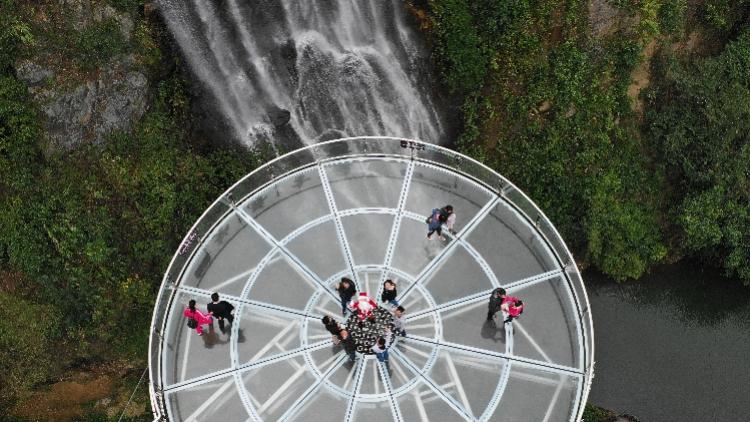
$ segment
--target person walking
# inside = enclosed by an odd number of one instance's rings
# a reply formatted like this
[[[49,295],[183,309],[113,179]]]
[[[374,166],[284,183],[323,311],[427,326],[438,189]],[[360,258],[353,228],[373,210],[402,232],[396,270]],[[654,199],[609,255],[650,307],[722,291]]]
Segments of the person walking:
[[[217,318],[219,327],[221,332],[225,334],[225,327],[224,322],[226,318],[230,325],[233,324],[234,317],[233,314],[234,306],[224,300],[220,301],[218,293],[213,293],[211,296],[212,302],[207,305],[207,309],[209,314]]]
[[[396,284],[391,280],[389,279],[384,282],[383,289],[381,296],[381,301],[390,303],[391,305],[395,307],[399,306],[399,302],[396,299],[397,295],[397,291]]]
[[[322,317],[322,321],[327,331],[332,334],[332,340],[335,345],[339,344],[340,340],[339,336],[342,329],[338,322],[329,316],[327,315]]]
[[[495,288],[492,292],[489,300],[487,318],[488,321],[492,320],[494,316],[497,312],[501,310],[501,307],[506,296],[506,291],[502,288]]]
[[[351,337],[346,329],[342,329],[339,334],[339,336],[341,339],[341,344],[344,350],[349,357],[349,362],[354,362],[356,359],[356,344],[352,337]]]
[[[523,302],[519,299],[515,297],[510,296],[506,296],[502,305],[501,306],[502,312],[503,310],[503,315],[507,317],[504,321],[504,324],[509,323],[520,316],[524,310],[524,306]]]
[[[406,336],[406,332],[404,327],[405,325],[405,321],[404,317],[405,309],[403,306],[398,306],[393,313],[393,322],[395,334],[402,336]]]
[[[452,206],[451,205],[447,205],[441,209],[440,212],[441,219],[444,218],[445,220],[445,226],[452,235],[456,235],[456,231],[454,230],[454,226],[456,218],[456,215]]]
[[[356,289],[352,280],[348,278],[343,277],[338,285],[336,289],[340,297],[342,310],[342,315],[346,317],[347,306],[348,304],[356,293]]]
[[[428,228],[427,239],[430,240],[433,233],[437,232],[438,236],[440,240],[446,240],[442,235],[442,226],[445,222],[445,220],[441,220],[441,216],[440,209],[436,208],[432,210],[430,215],[426,221]]]
[[[196,301],[191,299],[189,302],[188,307],[184,310],[183,314],[188,320],[187,324],[190,329],[195,329],[198,335],[201,336],[203,335],[203,325],[209,325],[213,323],[212,316],[201,313],[196,307]]]

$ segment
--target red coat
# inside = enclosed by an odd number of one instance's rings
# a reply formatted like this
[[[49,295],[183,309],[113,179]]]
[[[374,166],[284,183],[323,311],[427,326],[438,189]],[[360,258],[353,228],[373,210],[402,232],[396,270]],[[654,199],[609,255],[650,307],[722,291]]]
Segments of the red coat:
[[[360,292],[358,296],[356,301],[353,301],[350,305],[351,311],[356,311],[360,320],[366,319],[371,316],[374,309],[377,308],[377,303],[364,292]]]

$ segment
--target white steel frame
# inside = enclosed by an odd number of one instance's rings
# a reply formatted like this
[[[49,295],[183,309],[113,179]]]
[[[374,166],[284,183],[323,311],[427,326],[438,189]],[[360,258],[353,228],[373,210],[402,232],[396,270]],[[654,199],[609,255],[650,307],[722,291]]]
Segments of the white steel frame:
[[[387,157],[391,161],[403,161],[407,168],[396,208],[360,208],[341,210],[337,208],[325,167],[347,161],[379,158],[365,155],[356,155],[315,164],[324,190],[330,213],[308,222],[279,240],[248,214],[242,206],[252,195],[245,197],[240,205],[229,199],[230,211],[268,243],[271,248],[250,274],[240,296],[222,294],[223,298],[237,304],[237,314],[242,315],[243,308],[256,308],[268,313],[300,320],[301,347],[241,364],[235,340],[230,347],[230,368],[165,385],[153,380],[150,386],[153,401],[168,401],[172,395],[216,380],[227,379],[234,382],[250,420],[262,420],[240,376],[250,370],[302,356],[316,380],[287,410],[280,420],[291,420],[307,403],[318,389],[323,387],[349,401],[346,420],[353,418],[357,402],[375,402],[388,400],[394,420],[402,420],[397,398],[412,391],[418,385],[425,385],[466,420],[489,420],[498,406],[514,365],[533,368],[561,376],[554,396],[556,401],[568,377],[577,381],[577,393],[570,417],[571,421],[579,420],[583,410],[579,403],[587,396],[593,374],[593,360],[589,355],[586,364],[583,340],[579,344],[577,367],[570,367],[553,363],[539,347],[545,362],[513,355],[514,329],[506,327],[506,350],[501,352],[452,343],[442,338],[441,313],[487,300],[492,289],[442,303],[432,296],[423,284],[435,273],[456,248],[463,248],[475,261],[489,279],[493,287],[502,286],[511,291],[554,279],[571,282],[567,275],[572,261],[569,254],[559,268],[519,280],[501,283],[479,252],[466,240],[479,223],[501,202],[513,205],[504,195],[505,187],[496,194],[485,185],[477,184],[490,194],[490,200],[463,227],[455,236],[447,234],[451,241],[413,278],[390,265],[403,218],[423,222],[424,216],[406,211],[405,206],[415,168],[421,166],[444,172],[452,170],[415,158],[414,153],[409,157]],[[320,370],[313,361],[311,352],[329,346],[330,340],[308,343],[308,321],[322,317],[313,308],[323,295],[338,301],[331,288],[339,277],[349,274],[360,285],[359,274],[365,272],[380,273],[379,289],[389,272],[411,282],[398,298],[402,301],[415,291],[428,301],[431,307],[408,315],[407,322],[430,316],[435,318],[435,338],[427,338],[411,335],[397,341],[430,346],[432,350],[424,366],[415,365],[406,355],[393,347],[391,355],[414,375],[412,381],[394,390],[382,364],[377,365],[380,376],[384,383],[384,391],[376,394],[360,394],[360,388],[369,356],[358,360],[352,389],[342,388],[329,380],[329,376],[345,362],[343,354]],[[473,413],[454,368],[450,372],[455,378],[451,387],[458,389],[459,402],[428,375],[439,354],[443,350],[502,361],[504,366],[492,399],[478,416]],[[285,259],[317,289],[304,309],[294,309],[248,298],[249,292],[265,266],[280,256]],[[343,215],[385,214],[394,216],[383,265],[356,265],[352,257],[348,239],[341,221]],[[324,281],[285,246],[309,229],[333,221],[340,246],[348,267]],[[211,291],[165,280],[166,289],[161,290],[160,295],[169,294],[173,297],[179,292],[209,298]],[[544,218],[540,211],[536,226],[520,209],[513,207],[517,217],[547,245],[545,237],[537,230],[539,218]],[[154,404],[155,416],[173,420],[170,406]],[[170,313],[157,333],[160,342],[164,342],[164,327],[169,327],[174,313]],[[574,289],[569,289],[568,299],[575,310],[581,299]],[[519,331],[538,347],[520,323],[515,321]],[[583,339],[583,328],[577,318],[575,324],[579,339]],[[236,339],[241,322],[232,325],[232,339]],[[551,258],[558,258],[557,252],[548,245],[545,249]],[[166,369],[159,358],[162,380],[166,379]],[[292,172],[274,180],[274,184],[297,173]],[[547,409],[545,421],[552,415],[553,401]],[[213,227],[201,243],[215,234]],[[188,265],[202,245],[197,245]],[[587,315],[591,319],[584,293]]]

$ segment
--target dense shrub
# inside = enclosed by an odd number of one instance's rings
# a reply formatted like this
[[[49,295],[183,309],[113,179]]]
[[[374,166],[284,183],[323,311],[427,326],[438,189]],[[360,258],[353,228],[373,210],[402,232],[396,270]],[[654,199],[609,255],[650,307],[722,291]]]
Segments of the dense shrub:
[[[696,252],[722,264],[728,275],[737,275],[750,285],[750,165],[750,68],[750,32],[746,32],[728,46],[720,56],[701,60],[694,64],[671,61],[666,79],[653,98],[652,111],[649,116],[649,131],[654,143],[658,146],[674,189],[672,211],[682,232],[686,252]]]

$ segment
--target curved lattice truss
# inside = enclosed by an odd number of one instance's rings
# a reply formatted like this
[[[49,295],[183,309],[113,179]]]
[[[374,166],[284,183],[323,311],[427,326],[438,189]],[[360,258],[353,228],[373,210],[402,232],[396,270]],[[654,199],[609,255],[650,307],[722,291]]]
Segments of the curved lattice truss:
[[[471,160],[441,148],[412,141],[377,138],[356,138],[315,145],[272,162],[235,185],[206,212],[183,242],[170,267],[156,307],[151,345],[151,386],[155,415],[173,421],[209,420],[215,414],[226,420],[346,420],[453,421],[457,420],[546,421],[579,420],[592,377],[593,336],[585,291],[576,268],[562,241],[542,213],[510,183]],[[398,299],[406,309],[406,337],[399,337],[391,347],[388,368],[369,354],[350,364],[345,353],[335,346],[319,320],[325,314],[343,321],[335,284],[344,276],[354,279],[359,289],[378,298],[384,279],[393,279],[398,285]],[[235,306],[235,322],[225,334],[213,326],[201,338],[186,326],[182,313],[189,299],[196,299],[203,310],[213,291]],[[527,303],[523,316],[512,324],[486,320],[489,293],[498,285]],[[444,232],[446,240],[426,240],[425,218],[432,208],[452,204],[458,215],[455,234]]]

